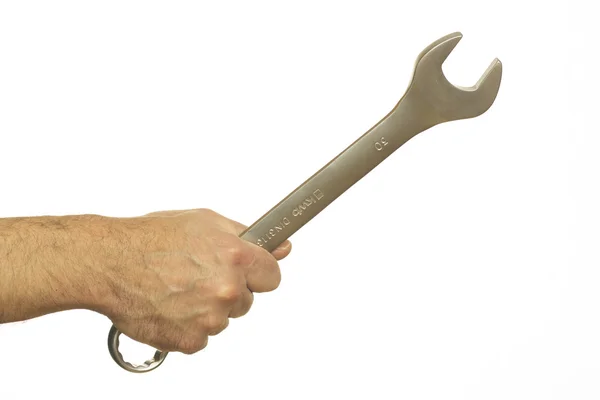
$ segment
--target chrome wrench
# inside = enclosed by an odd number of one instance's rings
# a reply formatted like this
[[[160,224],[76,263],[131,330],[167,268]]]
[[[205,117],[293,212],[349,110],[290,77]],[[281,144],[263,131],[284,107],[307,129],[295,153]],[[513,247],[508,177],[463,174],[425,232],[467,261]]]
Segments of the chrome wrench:
[[[412,79],[404,95],[393,109],[374,126],[243,232],[239,237],[266,249],[271,252],[396,150],[417,134],[440,123],[479,116],[490,108],[498,94],[502,72],[502,64],[496,57],[475,85],[467,88],[454,86],[445,77],[442,70],[443,63],[462,37],[461,32],[455,32],[439,39],[424,49],[417,58]],[[113,326],[109,332],[108,345],[111,356],[118,365],[130,372],[148,372],[160,366],[168,353],[157,350],[153,358],[140,365],[134,365],[124,360],[118,348],[120,332]]]

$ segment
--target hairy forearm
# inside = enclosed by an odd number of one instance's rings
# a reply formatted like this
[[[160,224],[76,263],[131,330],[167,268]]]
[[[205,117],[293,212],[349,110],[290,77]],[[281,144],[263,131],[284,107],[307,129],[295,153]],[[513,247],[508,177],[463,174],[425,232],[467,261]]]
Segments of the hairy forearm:
[[[106,270],[118,264],[123,244],[123,235],[115,231],[113,219],[92,215],[75,216],[14,218],[0,219],[0,323],[24,320],[55,312],[78,308],[95,310],[100,312],[112,294],[105,278]]]

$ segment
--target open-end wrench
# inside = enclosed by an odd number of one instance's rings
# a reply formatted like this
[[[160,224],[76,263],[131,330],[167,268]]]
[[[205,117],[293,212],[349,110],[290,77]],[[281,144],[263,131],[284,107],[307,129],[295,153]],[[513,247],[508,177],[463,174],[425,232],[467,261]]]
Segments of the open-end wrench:
[[[242,233],[240,237],[266,249],[271,252],[397,149],[417,134],[440,123],[479,116],[489,109],[495,100],[501,83],[502,65],[496,58],[473,87],[458,87],[450,83],[445,77],[442,70],[443,63],[462,37],[462,33],[456,32],[441,38],[424,49],[417,58],[412,79],[404,95],[393,109],[374,126],[341,153],[302,184]],[[157,350],[153,358],[140,365],[134,365],[124,360],[118,349],[120,332],[113,326],[109,332],[108,345],[111,356],[118,365],[130,372],[147,372],[160,366],[168,353]]]

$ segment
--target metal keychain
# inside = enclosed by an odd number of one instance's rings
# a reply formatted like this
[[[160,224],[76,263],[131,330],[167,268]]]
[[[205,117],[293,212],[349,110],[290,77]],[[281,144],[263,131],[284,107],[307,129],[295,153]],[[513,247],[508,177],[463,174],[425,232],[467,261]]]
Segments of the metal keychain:
[[[476,117],[488,110],[496,99],[502,77],[502,64],[496,58],[473,87],[456,87],[446,79],[442,70],[443,63],[463,36],[459,31],[438,39],[422,51],[416,61],[412,80],[404,95],[393,109],[379,122],[244,231],[239,237],[266,249],[271,252],[324,209],[349,188],[415,135],[436,125],[445,122]],[[140,365],[134,365],[124,360],[119,350],[119,331],[113,326],[109,332],[108,343],[109,352],[118,365],[130,372],[148,372],[160,366],[168,353],[157,350],[153,358]]]

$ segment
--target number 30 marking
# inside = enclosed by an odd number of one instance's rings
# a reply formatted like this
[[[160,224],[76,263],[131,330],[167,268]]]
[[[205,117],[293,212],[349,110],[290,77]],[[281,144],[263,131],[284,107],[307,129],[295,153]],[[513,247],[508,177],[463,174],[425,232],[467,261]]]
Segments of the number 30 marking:
[[[383,137],[381,137],[381,138],[379,141],[375,142],[375,147],[377,151],[381,151],[387,144],[388,146],[388,144],[387,140]]]

